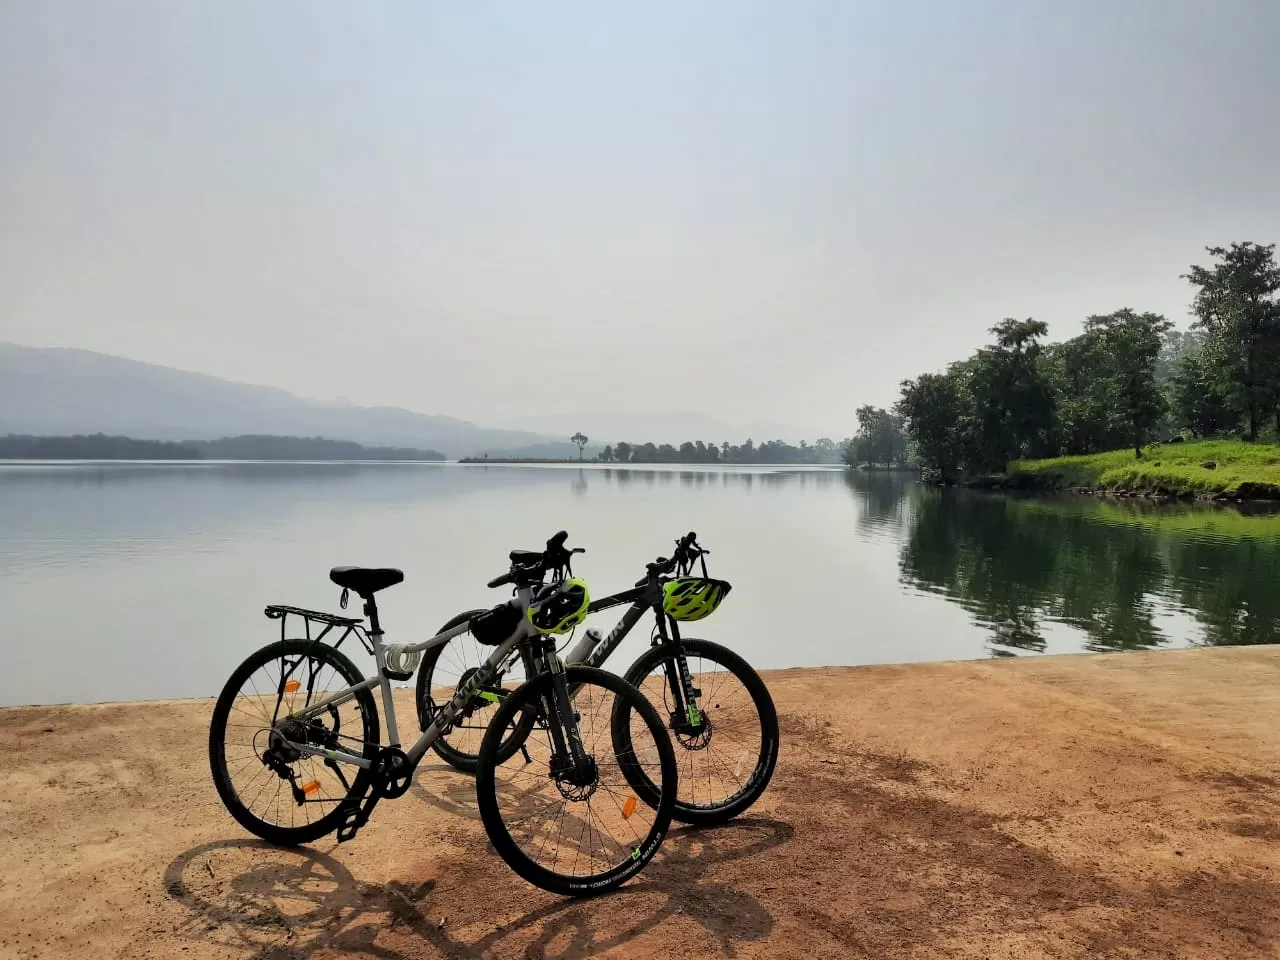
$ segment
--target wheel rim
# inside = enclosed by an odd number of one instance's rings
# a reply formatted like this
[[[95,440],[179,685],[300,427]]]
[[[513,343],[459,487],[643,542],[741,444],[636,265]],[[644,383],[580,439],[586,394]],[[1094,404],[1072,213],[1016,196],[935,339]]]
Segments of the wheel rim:
[[[656,811],[641,800],[629,784],[622,764],[636,764],[650,779],[661,783],[661,760],[652,731],[643,718],[627,704],[623,716],[629,715],[629,755],[621,756],[614,750],[611,721],[620,693],[590,682],[580,687],[574,700],[582,746],[591,761],[590,777],[563,762],[541,713],[522,750],[495,766],[493,790],[502,826],[521,853],[537,867],[580,884],[595,882],[628,868],[651,853],[657,819]]]
[[[362,755],[369,735],[365,714],[356,697],[303,723],[289,717],[330,693],[351,685],[334,663],[322,658],[286,654],[263,661],[246,677],[230,703],[223,729],[221,749],[226,782],[246,811],[264,823],[284,829],[306,828],[334,812],[346,797],[360,768],[314,756],[300,756],[282,743],[282,734],[291,740]]]
[[[698,722],[694,724],[686,711],[677,711],[667,680],[664,661],[658,662],[640,682],[640,689],[659,710],[671,734],[679,775],[677,803],[683,807],[710,811],[726,807],[748,792],[764,760],[765,740],[758,709],[750,691],[730,669],[704,654],[688,652],[686,658],[693,687],[701,692],[698,698]]]

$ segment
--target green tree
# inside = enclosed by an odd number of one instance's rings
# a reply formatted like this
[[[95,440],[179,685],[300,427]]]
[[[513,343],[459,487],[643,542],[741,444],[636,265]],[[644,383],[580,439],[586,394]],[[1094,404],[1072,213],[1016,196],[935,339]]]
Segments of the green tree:
[[[569,438],[571,442],[577,445],[579,449],[580,462],[583,458],[583,450],[585,446],[589,441],[589,438],[581,432],[578,432]]]
[[[1044,355],[1045,370],[1056,396],[1055,415],[1055,440],[1060,452],[1071,454],[1087,454],[1110,449],[1128,440],[1113,437],[1113,412],[1110,398],[1102,388],[1100,373],[1107,362],[1101,337],[1095,332],[1087,332],[1069,340],[1047,346]]]
[[[1221,365],[1208,355],[1215,345],[1207,345],[1201,349],[1182,357],[1176,364],[1171,379],[1170,400],[1174,421],[1197,437],[1208,437],[1235,430],[1239,427],[1241,416],[1217,375]]]
[[[1010,460],[1054,452],[1051,443],[1054,421],[1055,398],[1049,381],[1041,367],[1042,339],[1047,333],[1047,325],[1040,321],[1007,319],[990,329],[996,342],[979,351],[964,369],[968,374],[976,428],[975,467],[985,470],[1003,470]]]
[[[1110,314],[1090,316],[1085,322],[1086,335],[1095,337],[1100,347],[1100,367],[1094,392],[1106,398],[1120,429],[1139,458],[1152,429],[1165,412],[1165,400],[1156,383],[1155,372],[1163,337],[1172,327],[1167,319],[1155,313],[1137,313],[1131,309],[1125,308]]]
[[[598,455],[599,462],[612,462],[613,458],[613,449],[611,445],[606,445]]]
[[[920,459],[923,477],[937,482],[950,483],[958,479],[965,464],[965,443],[957,427],[968,415],[966,398],[960,379],[952,370],[944,374],[924,374],[915,379],[904,382],[897,411],[906,426],[907,433]]]
[[[907,441],[900,418],[886,410],[868,405],[858,408],[856,414],[859,426],[857,433],[844,452],[846,462],[852,467],[861,463],[878,464],[888,467],[905,461]]]
[[[1193,266],[1184,278],[1197,288],[1193,304],[1197,328],[1204,330],[1215,345],[1208,356],[1214,361],[1213,377],[1240,410],[1246,423],[1246,439],[1256,440],[1263,413],[1276,413],[1280,425],[1280,303],[1280,269],[1274,261],[1274,244],[1263,245],[1247,242],[1206,249],[1216,262],[1210,267]]]
[[[631,462],[633,451],[632,445],[624,441],[616,444],[614,455],[618,463],[626,463]]]

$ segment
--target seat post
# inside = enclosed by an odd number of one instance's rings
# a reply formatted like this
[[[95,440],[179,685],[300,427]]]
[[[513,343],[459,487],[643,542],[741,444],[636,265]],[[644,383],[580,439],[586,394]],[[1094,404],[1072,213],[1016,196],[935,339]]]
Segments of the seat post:
[[[378,636],[382,635],[376,604],[373,594],[364,597],[364,612],[370,621],[370,633]]]

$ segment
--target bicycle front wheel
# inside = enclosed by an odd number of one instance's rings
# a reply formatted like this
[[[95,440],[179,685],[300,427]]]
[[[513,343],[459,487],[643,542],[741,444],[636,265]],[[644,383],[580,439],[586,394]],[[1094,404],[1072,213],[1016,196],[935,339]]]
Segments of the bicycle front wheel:
[[[629,668],[624,678],[658,705],[674,740],[679,774],[679,790],[673,816],[680,822],[698,826],[722,824],[748,809],[767,788],[778,758],[779,726],[774,703],[761,677],[743,658],[720,644],[698,639],[683,639],[674,644],[651,648]],[[683,651],[693,687],[698,691],[696,717],[671,693],[670,678],[679,676],[678,651]],[[657,797],[658,789],[639,768],[633,770],[632,786],[646,803]]]
[[[566,685],[576,690],[572,702],[573,722],[565,730],[554,702],[554,674],[543,674],[514,691],[497,711],[481,744],[476,781],[478,804],[484,826],[497,852],[524,879],[555,894],[586,897],[613,890],[642,870],[658,850],[670,824],[676,793],[676,764],[673,748],[656,710],[634,687],[612,674],[594,668],[570,667],[565,672]],[[503,733],[521,712],[537,719],[521,750],[503,758]],[[564,747],[576,736],[586,761],[575,763]],[[632,779],[641,779],[652,788],[644,803],[629,784]],[[619,740],[615,728],[627,731]]]

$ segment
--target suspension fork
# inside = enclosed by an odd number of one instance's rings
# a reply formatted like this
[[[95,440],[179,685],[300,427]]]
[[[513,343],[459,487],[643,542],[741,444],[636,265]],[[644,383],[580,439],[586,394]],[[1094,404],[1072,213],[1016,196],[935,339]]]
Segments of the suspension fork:
[[[549,673],[552,678],[551,689],[543,698],[543,708],[545,712],[554,755],[567,758],[572,769],[580,770],[587,757],[582,744],[578,724],[578,717],[568,685],[564,665],[556,653],[553,644],[545,643],[536,653],[534,659],[539,673]]]
[[[659,605],[655,609],[661,648],[672,650],[672,655],[662,661],[668,689],[673,701],[673,724],[686,722],[696,730],[702,723],[697,701],[702,692],[694,687],[685,652],[680,638],[678,624],[668,617]]]

